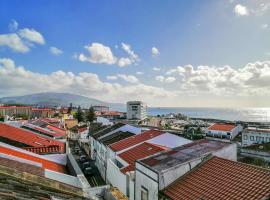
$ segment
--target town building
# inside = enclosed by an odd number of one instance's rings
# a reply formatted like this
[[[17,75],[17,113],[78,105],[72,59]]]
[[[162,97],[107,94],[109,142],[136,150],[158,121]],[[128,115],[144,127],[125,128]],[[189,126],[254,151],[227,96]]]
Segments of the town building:
[[[140,101],[131,101],[127,102],[127,119],[132,120],[142,120],[146,118],[147,116],[147,105],[144,103]]]
[[[219,138],[231,140],[235,138],[243,129],[241,125],[239,125],[228,123],[216,123],[212,125],[206,130],[206,135],[210,137],[214,137]]]
[[[123,112],[113,111],[109,111],[107,112],[103,112],[96,116],[100,116],[107,119],[111,121],[119,120],[120,119],[124,119],[126,114]]]
[[[32,114],[32,107],[30,106],[0,106],[0,116],[6,117],[4,116],[15,117],[20,117],[31,118]]]
[[[187,172],[185,176],[182,176],[174,182],[163,189],[159,194],[159,199],[164,200],[171,199],[169,200],[192,199],[202,199],[206,200],[211,199],[236,199],[240,200],[253,199],[270,199],[270,172],[269,170],[222,158],[215,156],[206,160],[197,166],[191,171]],[[150,191],[142,190],[141,196],[145,197],[147,198],[140,198],[140,195],[137,199],[154,199],[150,197]]]
[[[105,112],[109,112],[109,107],[108,106],[96,105],[97,106],[93,106],[91,107],[95,110],[93,111],[102,112],[100,113]]]
[[[191,170],[210,156],[212,155],[236,161],[237,159],[237,153],[236,144],[225,142],[203,139],[174,148],[174,149],[151,156],[147,158],[136,161],[135,168],[135,193],[134,199],[139,200],[143,200],[147,199],[152,200],[158,200],[159,191],[163,190],[179,178],[190,172]],[[184,197],[181,199],[185,199]]]
[[[270,129],[265,128],[249,127],[245,129],[242,134],[242,145],[243,147],[252,145],[257,144],[267,143],[270,142]]]
[[[25,129],[15,127],[4,123],[0,123],[0,142],[1,142],[21,148],[26,150],[32,152],[40,154],[50,154],[65,153],[65,143],[55,140],[50,137],[45,136]]]
[[[48,108],[32,108],[32,118],[49,118],[53,116],[54,112],[52,109]]]
[[[118,188],[121,192],[129,197],[129,199],[134,199],[135,174],[135,161],[155,154],[164,151],[183,145],[190,143],[192,143],[192,141],[186,139],[169,133],[157,130],[149,130],[137,135],[127,138],[115,143],[109,145],[107,165],[107,172],[106,181],[112,185]]]
[[[110,139],[110,137],[114,137],[118,138],[120,134],[120,138],[125,138],[130,135],[136,135],[140,133],[141,133],[141,128],[135,127],[127,124],[121,123],[117,123],[111,126],[101,126],[101,129],[97,129],[94,133],[89,131],[90,135],[89,140],[91,148],[91,158],[95,160],[96,161],[96,165],[100,172],[100,173],[104,180],[106,179],[106,172],[108,155],[107,152],[108,150],[107,145],[103,144],[108,140],[105,140],[105,138]],[[121,132],[125,133],[126,134],[121,134]]]

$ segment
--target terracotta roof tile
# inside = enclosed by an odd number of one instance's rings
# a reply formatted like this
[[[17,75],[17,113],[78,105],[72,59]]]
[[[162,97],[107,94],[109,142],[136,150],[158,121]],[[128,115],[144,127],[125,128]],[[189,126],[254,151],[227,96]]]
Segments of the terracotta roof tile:
[[[35,155],[29,152],[29,153],[21,151],[6,147],[2,146],[0,146],[0,153],[8,155],[10,155],[23,159],[35,162],[42,164],[42,167],[43,169],[47,169],[59,172],[61,173],[65,173],[66,171],[66,170],[65,166],[47,159],[43,158],[42,159],[39,155]]]
[[[122,153],[118,155],[121,158],[126,161],[129,165],[121,170],[121,172],[126,173],[124,172],[130,171],[134,171],[135,167],[135,161],[157,153],[168,149],[168,148],[155,145],[145,142]]]
[[[216,123],[212,125],[208,128],[208,130],[212,130],[225,131],[230,131],[236,127],[236,125],[234,124],[224,124]]]
[[[110,144],[110,148],[114,151],[120,151],[129,147],[131,147],[138,144],[148,140],[152,138],[156,137],[162,134],[164,134],[164,132],[157,130],[150,130],[148,131],[147,131],[137,135],[129,137],[125,139],[115,143],[111,145]]]
[[[0,123],[0,137],[6,138],[13,141],[22,143],[31,147],[42,147],[55,146],[59,146],[60,148],[62,153],[65,151],[64,146],[65,148],[65,144],[61,142],[54,140],[50,138],[41,136],[30,131],[26,130],[2,123]]]
[[[192,171],[176,181],[172,184],[163,190],[163,193],[172,200],[191,199],[235,199],[239,200],[250,199],[266,199],[270,198],[270,170],[264,169],[249,165],[216,157],[213,157]]]

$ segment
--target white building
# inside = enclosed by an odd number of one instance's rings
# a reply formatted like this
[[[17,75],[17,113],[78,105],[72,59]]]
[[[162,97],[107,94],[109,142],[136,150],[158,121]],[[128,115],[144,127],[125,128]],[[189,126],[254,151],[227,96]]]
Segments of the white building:
[[[241,132],[242,132],[243,129],[241,125],[231,124],[220,123],[216,123],[207,128],[206,135],[211,137],[215,137],[219,138],[228,139],[232,140],[233,139]]]
[[[270,129],[260,128],[253,127],[249,127],[243,131],[242,136],[242,146],[249,146],[255,144],[260,144],[270,142]]]
[[[142,120],[146,118],[147,116],[147,105],[144,103],[140,101],[131,101],[127,102],[127,119],[131,119]]]
[[[158,200],[159,192],[175,181],[189,172],[195,167],[199,164],[203,162],[207,157],[212,155],[215,156],[235,161],[237,160],[237,153],[236,144],[227,143],[219,141],[213,141],[204,139],[182,146],[176,148],[171,151],[169,151],[162,153],[137,161],[135,165],[135,200]]]

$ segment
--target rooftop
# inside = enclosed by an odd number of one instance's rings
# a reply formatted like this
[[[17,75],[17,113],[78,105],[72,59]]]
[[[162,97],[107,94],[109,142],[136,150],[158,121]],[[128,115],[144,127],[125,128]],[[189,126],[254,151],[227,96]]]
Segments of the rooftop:
[[[111,135],[105,137],[99,140],[99,141],[105,145],[109,145],[124,139],[130,137],[130,136],[134,136],[136,134],[126,131],[127,132],[118,131],[116,132]]]
[[[157,130],[149,130],[137,135],[133,136],[130,137],[122,140],[111,145],[110,144],[110,148],[114,151],[120,151],[133,146],[141,143],[150,139],[158,136],[164,134],[164,132]]]
[[[220,158],[214,157],[200,165],[190,172],[173,183],[162,191],[166,196],[173,200],[188,199],[239,199],[237,200],[246,199],[270,199],[270,170],[268,170],[245,164]]]
[[[65,134],[57,132],[44,128],[28,123],[29,124],[25,124],[21,127],[23,128],[30,129],[30,130],[47,136],[54,137],[64,137],[65,135]]]
[[[127,124],[121,123],[117,123],[113,125],[99,131],[93,134],[92,133],[92,137],[96,139],[107,134],[108,133],[109,133]]]
[[[229,145],[231,143],[220,142],[222,141],[216,141],[212,140],[202,139],[203,140],[198,140],[192,143],[187,144],[173,149],[169,151],[153,156],[150,157],[139,161],[145,165],[147,165],[151,168],[157,171],[162,171],[164,170],[183,163],[190,161],[190,160],[198,158],[202,156],[213,152],[221,149]]]
[[[40,147],[57,146],[61,147],[61,152],[64,152],[64,148],[65,144],[61,142],[51,139],[51,138],[39,135],[27,130],[19,128],[14,127],[10,125],[4,123],[0,123],[0,138],[3,140],[8,141],[12,143],[15,147],[17,143],[19,147],[20,146],[24,145],[24,147]]]
[[[165,150],[168,150],[168,148],[160,146],[155,145],[145,142],[122,153],[118,155],[118,156],[124,160],[129,164],[128,166],[121,169],[121,172],[126,173],[124,172],[130,171],[134,171],[135,167],[135,161],[149,156]]]
[[[268,128],[261,128],[253,127],[249,127],[244,131],[258,132],[263,132],[270,133],[270,129]]]
[[[236,127],[236,125],[234,124],[226,124],[216,123],[212,125],[208,128],[208,130],[212,130],[225,131],[230,131]]]
[[[63,165],[51,159],[46,158],[40,155],[20,149],[15,147],[15,148],[9,145],[3,144],[4,143],[0,144],[0,157],[5,157],[5,154],[9,158],[13,157],[15,159],[13,160],[21,161],[25,163],[29,163],[37,165],[43,168],[43,169],[47,169],[55,171],[61,173],[66,173],[66,169],[65,165]]]

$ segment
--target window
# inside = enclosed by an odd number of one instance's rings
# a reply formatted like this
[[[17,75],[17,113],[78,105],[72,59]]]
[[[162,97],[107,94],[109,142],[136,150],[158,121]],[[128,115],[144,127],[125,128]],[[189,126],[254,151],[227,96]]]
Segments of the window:
[[[254,136],[250,136],[250,140],[253,141],[254,141]]]
[[[148,190],[144,187],[142,185],[141,190],[141,200],[148,200]]]
[[[247,140],[247,135],[244,135],[244,140]]]

